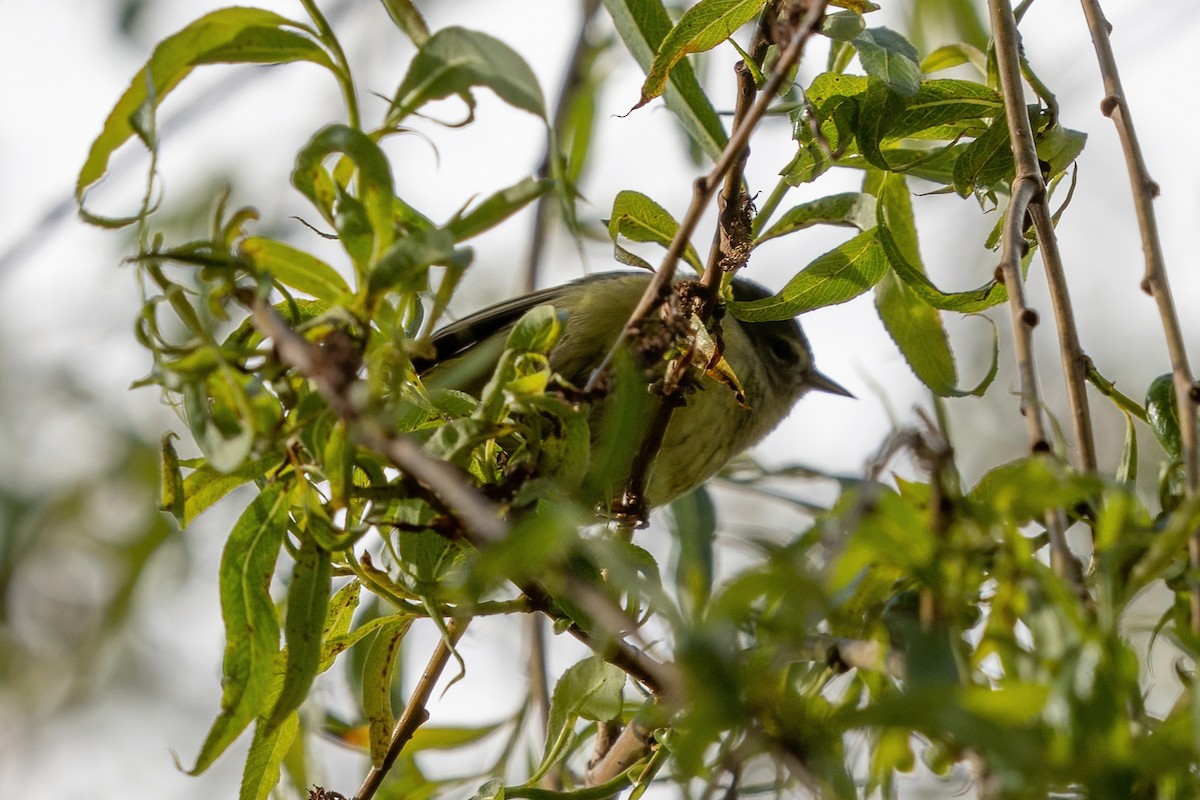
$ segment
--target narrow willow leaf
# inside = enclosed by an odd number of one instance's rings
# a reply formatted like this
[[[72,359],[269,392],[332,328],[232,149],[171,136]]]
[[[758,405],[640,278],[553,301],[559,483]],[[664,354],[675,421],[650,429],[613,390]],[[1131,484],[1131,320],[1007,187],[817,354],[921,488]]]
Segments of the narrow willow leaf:
[[[381,629],[370,646],[363,665],[363,709],[369,724],[370,747],[372,763],[377,766],[381,764],[387,750],[394,721],[391,699],[392,695],[392,679],[401,643],[413,621],[408,617],[392,617],[390,623]]]
[[[653,242],[665,247],[669,246],[679,228],[679,224],[663,207],[647,196],[632,190],[622,190],[614,200],[612,213],[608,223],[609,233],[615,245],[619,235],[636,242]],[[699,273],[703,271],[703,265],[695,248],[689,242],[682,257]]]
[[[1061,174],[1076,160],[1086,144],[1087,135],[1086,133],[1056,126],[1038,135],[1036,148],[1039,159],[1049,164],[1051,176]]]
[[[997,92],[981,84],[960,80],[941,79],[923,81],[920,89],[895,119],[887,133],[887,138],[895,140],[922,136],[923,132],[953,123],[992,118],[1003,113],[1003,100]]]
[[[181,525],[186,528],[199,514],[213,505],[235,488],[256,479],[264,477],[267,471],[280,464],[280,458],[272,456],[248,462],[230,473],[223,473],[206,464],[199,467],[185,478],[183,487],[185,499]]]
[[[503,722],[477,727],[449,727],[423,726],[417,729],[405,748],[406,752],[418,752],[424,750],[443,750],[454,749],[478,742],[503,727]]]
[[[424,45],[412,61],[396,92],[388,117],[388,126],[393,126],[428,102],[455,95],[462,96],[470,105],[469,91],[476,86],[489,88],[508,104],[546,119],[545,101],[536,76],[522,57],[505,43],[489,35],[455,26],[439,29]]]
[[[819,257],[803,269],[776,295],[760,300],[745,302],[727,301],[727,306],[738,320],[753,322],[789,319],[807,311],[848,301],[864,293],[878,282],[886,272],[887,260],[873,230],[863,232]]]
[[[875,301],[877,310],[885,328],[917,378],[938,396],[947,397],[957,395],[957,374],[952,351],[938,311],[919,300],[911,290],[892,273],[884,277],[875,287]]]
[[[874,195],[860,192],[849,192],[824,197],[798,205],[787,211],[764,233],[754,241],[756,246],[770,239],[785,235],[819,224],[852,226],[862,231],[872,228],[876,223],[876,203]]]
[[[347,434],[346,423],[339,419],[332,427],[324,446],[322,466],[330,488],[330,506],[335,509],[347,508],[351,495],[355,447]]]
[[[873,78],[868,81],[867,89],[862,97],[855,130],[855,138],[859,152],[873,166],[882,170],[890,170],[891,166],[882,153],[880,146],[884,139],[890,135],[898,118],[906,109],[910,98],[896,92],[879,80]]]
[[[280,485],[269,485],[245,510],[231,532],[222,556],[219,579],[221,604],[226,633],[226,644],[223,668],[221,711],[209,731],[190,774],[202,773],[238,736],[255,717],[265,713],[272,683],[274,661],[279,650],[279,622],[269,589],[279,551],[287,529],[288,495]]]
[[[185,419],[196,442],[208,463],[219,472],[231,472],[240,468],[252,450],[255,437],[253,409],[241,376],[226,367],[213,371],[203,383],[185,384],[182,391]]]
[[[920,87],[920,68],[918,64],[919,57],[915,48],[900,34],[886,27],[868,28],[850,41],[858,52],[864,70],[869,77],[879,80],[893,92],[903,97],[910,98],[915,95]]]
[[[986,131],[963,149],[954,165],[954,189],[965,198],[977,189],[984,190],[1012,175],[1015,169],[1006,119],[998,115]]]
[[[249,237],[241,242],[238,253],[258,271],[265,272],[283,284],[332,305],[352,293],[344,278],[332,266],[310,254],[279,241],[257,237]]]
[[[665,102],[696,146],[712,160],[717,161],[728,139],[722,122],[699,83],[691,66],[685,59],[679,62],[670,70],[664,94]],[[622,40],[643,71],[648,72],[662,41],[672,28],[671,19],[660,0],[604,0],[604,4]]]
[[[256,8],[230,7],[209,13],[159,43],[148,61],[136,75],[107,118],[100,134],[93,143],[76,182],[76,199],[81,202],[87,189],[101,179],[115,150],[135,133],[131,119],[149,103],[159,103],[198,65],[220,61],[234,63],[279,63],[297,61],[309,61],[336,71],[326,52],[313,41],[291,30],[301,28],[299,24],[272,12]]]
[[[1004,285],[993,280],[977,289],[954,293],[946,293],[939,289],[918,269],[910,264],[895,242],[893,233],[884,225],[877,229],[879,241],[890,265],[897,275],[922,301],[936,309],[969,313],[977,313],[1005,301],[1007,297]]]
[[[595,656],[576,663],[564,672],[553,690],[546,728],[547,737],[541,766],[532,780],[539,778],[561,755],[579,717],[595,720],[612,720],[620,716],[623,700],[622,695],[625,682],[625,673]]]
[[[920,63],[921,72],[927,74],[934,73],[967,63],[975,67],[981,76],[986,75],[987,67],[987,57],[980,49],[964,42],[959,42],[942,46],[931,52]]]
[[[469,251],[455,249],[453,236],[443,228],[413,234],[400,239],[380,258],[368,279],[368,295],[375,300],[380,294],[389,291],[418,291],[426,288],[429,267],[438,264],[455,264],[465,267],[464,260],[469,258]]]
[[[457,217],[444,226],[456,242],[464,241],[494,227],[544,194],[553,186],[551,181],[526,178],[521,181],[486,198],[467,213]]]
[[[1182,441],[1174,381],[1172,373],[1166,373],[1153,380],[1148,388],[1145,405],[1148,422],[1155,436],[1166,453],[1174,460],[1180,460],[1182,453]]]
[[[171,514],[182,527],[184,517],[186,492],[179,459],[172,440],[179,437],[171,431],[162,437],[160,447],[161,472],[160,509]]]
[[[331,565],[330,554],[319,547],[313,537],[305,536],[296,557],[288,593],[284,629],[287,652],[282,688],[266,724],[267,730],[279,724],[304,702],[318,672],[322,651],[322,631],[326,622],[331,590]]]
[[[430,37],[430,33],[423,16],[411,0],[381,0],[391,19],[418,48],[424,46]]]
[[[670,73],[677,63],[690,54],[709,50],[721,44],[757,13],[767,0],[702,0],[684,12],[679,21],[663,39],[658,48],[642,88],[640,98],[634,108],[640,107],[663,93]]]
[[[296,739],[300,727],[298,713],[292,712],[278,725],[267,727],[261,719],[256,728],[245,762],[238,796],[239,800],[268,800],[279,783],[282,763]]]
[[[675,567],[675,584],[681,598],[686,598],[693,614],[699,615],[700,611],[706,606],[711,595],[714,572],[714,552],[713,547],[716,534],[716,508],[708,492],[702,486],[671,502],[669,509],[668,523],[676,546]]]
[[[323,215],[336,225],[344,242],[365,226],[371,238],[370,253],[355,259],[360,273],[379,260],[393,242],[393,224],[394,184],[388,159],[377,143],[361,131],[342,124],[332,124],[317,132],[298,154],[291,178],[293,185],[312,202]],[[321,165],[324,159],[335,153],[344,154],[357,170],[358,197],[340,196],[337,214],[333,213],[331,190],[337,195],[341,189],[327,187],[328,174]],[[361,215],[352,214],[356,204],[361,204]],[[356,226],[353,231],[346,229],[350,225]],[[349,248],[352,256],[357,254]]]

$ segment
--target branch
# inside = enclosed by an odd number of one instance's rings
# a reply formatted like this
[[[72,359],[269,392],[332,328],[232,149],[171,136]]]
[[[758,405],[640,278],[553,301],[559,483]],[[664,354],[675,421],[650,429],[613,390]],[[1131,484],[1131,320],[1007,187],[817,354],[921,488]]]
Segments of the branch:
[[[373,765],[353,800],[371,800],[402,750],[418,728],[429,718],[427,706],[434,687],[453,652],[454,645],[460,640],[470,620],[453,620],[449,622],[446,634],[438,643],[402,714],[395,724],[385,755],[379,764]]]
[[[808,40],[819,31],[819,24],[824,16],[827,0],[811,0],[806,12],[794,27],[792,36],[772,70],[757,100],[747,113],[743,124],[732,131],[729,141],[711,172],[695,181],[692,202],[668,248],[667,252],[622,332],[602,363],[593,373],[586,388],[592,390],[618,348],[661,300],[673,280],[678,261],[691,238],[705,209],[711,201],[722,179],[739,162],[753,132],[766,113],[772,100],[786,79],[791,68],[799,61]]]
[[[1048,455],[1051,450],[1044,423],[1033,352],[1032,329],[1038,322],[1037,312],[1027,306],[1020,263],[1025,252],[1024,225],[1027,211],[1032,204],[1044,202],[1045,189],[1037,162],[1035,145],[1025,106],[1020,66],[1018,32],[1009,0],[990,0],[997,65],[1016,167],[1004,228],[1000,268],[1005,282],[1013,325],[1014,343],[1021,383],[1021,413],[1025,417],[1033,455]],[[1047,513],[1045,521],[1050,540],[1051,562],[1057,575],[1068,578],[1078,588],[1080,568],[1065,543],[1066,517],[1060,508]]]
[[[1183,460],[1185,468],[1187,497],[1194,498],[1200,491],[1200,449],[1198,449],[1196,415],[1200,395],[1189,367],[1183,334],[1169,284],[1153,206],[1160,187],[1151,178],[1140,147],[1109,39],[1110,27],[1097,0],[1081,0],[1098,60],[1106,94],[1101,104],[1101,111],[1113,120],[1120,140],[1128,172],[1143,248],[1145,267],[1142,289],[1155,298],[1162,323],[1172,369],[1178,407]],[[1200,583],[1194,577],[1191,582],[1191,620],[1193,631],[1200,634]],[[1189,539],[1189,560],[1193,576],[1200,570],[1200,530]]]

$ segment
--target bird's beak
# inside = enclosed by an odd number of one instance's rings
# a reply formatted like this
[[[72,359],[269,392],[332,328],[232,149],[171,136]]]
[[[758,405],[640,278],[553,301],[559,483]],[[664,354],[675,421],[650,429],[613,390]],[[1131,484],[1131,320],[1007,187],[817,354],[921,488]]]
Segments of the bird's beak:
[[[808,386],[815,390],[851,398],[855,397],[852,393],[828,377],[813,369],[809,371],[806,377],[806,382]]]

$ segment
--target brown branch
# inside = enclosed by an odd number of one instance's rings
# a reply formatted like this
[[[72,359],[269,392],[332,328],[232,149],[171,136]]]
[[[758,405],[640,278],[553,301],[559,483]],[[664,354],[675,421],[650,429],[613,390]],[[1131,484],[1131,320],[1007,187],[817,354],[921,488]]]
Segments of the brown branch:
[[[1016,167],[1004,228],[1000,266],[1006,287],[1013,326],[1014,343],[1021,383],[1021,412],[1025,418],[1033,455],[1048,455],[1051,450],[1043,418],[1033,351],[1032,330],[1038,321],[1038,314],[1027,305],[1021,268],[1021,261],[1026,249],[1024,230],[1026,214],[1032,204],[1044,201],[1045,189],[1037,162],[1035,144],[1025,105],[1020,65],[1018,34],[1010,0],[990,0],[997,66]],[[1047,513],[1045,521],[1050,540],[1051,562],[1056,574],[1068,578],[1078,588],[1080,568],[1066,544],[1066,516],[1060,508]]]
[[[819,31],[819,24],[824,16],[827,0],[810,0],[805,13],[795,26],[791,37],[772,70],[757,100],[747,113],[743,125],[733,130],[725,148],[711,171],[694,182],[692,202],[668,248],[667,252],[622,332],[604,360],[590,378],[586,389],[594,389],[597,381],[624,340],[636,330],[652,309],[661,302],[673,280],[678,262],[693,234],[705,209],[711,201],[725,175],[739,162],[753,132],[765,115],[771,102],[787,77],[790,70],[799,60],[809,39]]]
[[[356,794],[353,800],[371,800],[398,756],[416,731],[429,717],[427,706],[434,687],[445,668],[456,644],[461,638],[470,620],[456,620],[449,621],[446,634],[438,643],[402,714],[394,726],[386,753],[379,764],[373,765]]]
[[[653,745],[652,730],[645,726],[636,715],[622,730],[618,736],[595,762],[588,765],[585,776],[586,786],[596,786],[612,780],[648,755]]]
[[[1176,393],[1187,497],[1195,497],[1200,491],[1200,448],[1197,441],[1197,405],[1200,400],[1189,366],[1183,334],[1169,284],[1153,203],[1159,187],[1151,178],[1142,153],[1109,39],[1110,27],[1097,0],[1080,0],[1089,27],[1106,92],[1100,108],[1115,124],[1126,162],[1142,243],[1145,265],[1142,288],[1155,299],[1162,322],[1171,365]],[[1200,633],[1200,581],[1193,578],[1191,585],[1191,623],[1194,632]],[[1189,558],[1192,575],[1200,573],[1200,530],[1189,539]]]

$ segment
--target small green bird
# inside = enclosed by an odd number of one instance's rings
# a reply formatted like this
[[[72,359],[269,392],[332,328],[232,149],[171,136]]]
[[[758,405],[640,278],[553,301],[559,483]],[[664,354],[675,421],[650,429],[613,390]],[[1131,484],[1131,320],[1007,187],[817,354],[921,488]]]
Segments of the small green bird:
[[[662,505],[702,484],[736,456],[762,439],[787,416],[795,402],[810,389],[849,397],[853,395],[815,369],[810,348],[797,320],[744,323],[727,314],[721,321],[724,358],[741,389],[741,394],[706,373],[673,414],[649,475],[643,500],[648,508]],[[455,388],[478,396],[499,359],[509,330],[525,314],[537,306],[550,305],[566,317],[562,335],[549,354],[550,368],[573,386],[583,386],[606,357],[650,281],[648,273],[614,272],[599,274],[499,303],[444,327],[430,337],[434,356],[412,360],[427,388]],[[584,480],[582,502],[611,508],[624,494],[632,466],[657,405],[650,391],[632,393],[636,400],[622,404],[622,420],[609,418],[611,392],[592,403],[589,413],[593,453],[619,450],[622,457],[605,461],[603,470],[593,464]],[[740,302],[768,297],[771,293],[752,281],[737,277],[732,284],[733,297]],[[662,374],[662,369],[643,375],[648,388]],[[597,442],[606,431],[619,442]]]

